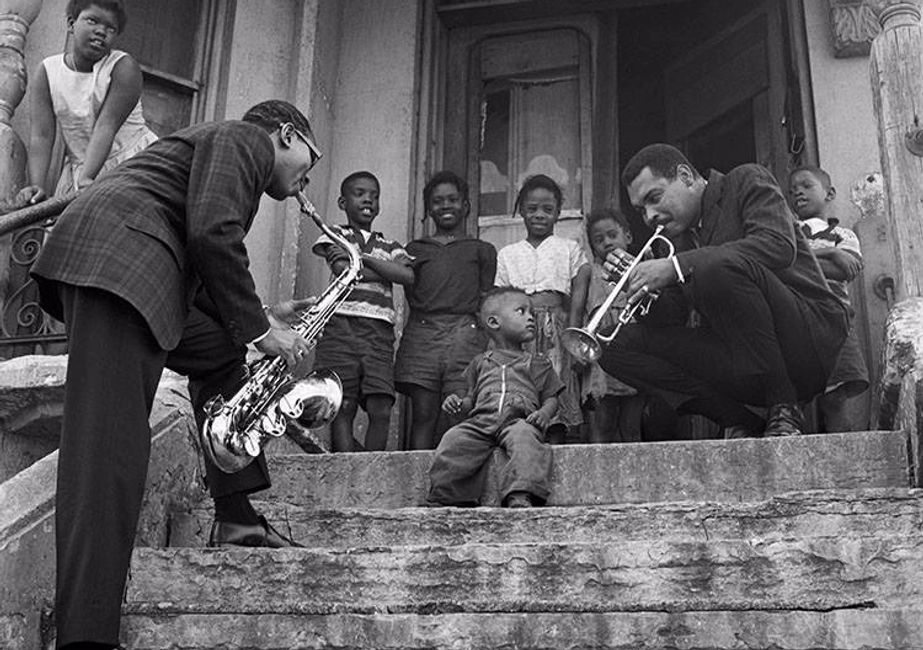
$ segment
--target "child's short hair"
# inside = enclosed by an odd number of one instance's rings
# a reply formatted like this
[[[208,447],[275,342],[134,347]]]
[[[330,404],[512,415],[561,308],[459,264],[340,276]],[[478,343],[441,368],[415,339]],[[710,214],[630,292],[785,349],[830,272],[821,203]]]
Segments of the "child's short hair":
[[[832,181],[830,175],[824,170],[818,166],[812,165],[802,165],[792,170],[789,175],[790,178],[799,172],[807,172],[813,175],[821,184],[824,190],[829,190],[832,185]]]
[[[594,224],[605,220],[613,220],[627,236],[631,231],[630,226],[626,216],[621,212],[613,208],[602,208],[591,211],[585,218],[585,228],[588,241],[591,236],[591,231]]]
[[[479,316],[482,326],[486,323],[486,320],[490,315],[494,314],[498,304],[500,304],[505,296],[513,294],[520,295],[527,295],[522,289],[510,286],[496,287],[486,292],[481,298],[479,308]]]
[[[361,170],[352,173],[346,176],[341,183],[340,188],[340,196],[346,196],[350,185],[355,181],[362,178],[368,179],[374,182],[380,191],[380,183],[377,177],[372,172]]]
[[[307,136],[312,136],[313,132],[308,120],[300,110],[290,103],[282,100],[268,100],[253,106],[243,115],[242,120],[260,126],[268,132],[272,132],[288,121],[297,129]]]
[[[521,205],[524,199],[529,192],[535,189],[545,189],[551,192],[555,198],[557,209],[560,210],[563,204],[563,194],[561,188],[553,179],[546,175],[542,174],[536,174],[526,178],[517,196],[513,210],[514,214],[518,212]]]
[[[123,0],[69,0],[65,12],[66,17],[75,20],[79,17],[80,13],[90,7],[95,5],[114,14],[118,22],[117,28],[119,33],[123,31],[127,22],[127,16]]]
[[[667,180],[676,179],[677,169],[680,164],[688,165],[696,178],[701,175],[681,151],[672,145],[661,143],[656,143],[646,146],[633,155],[625,167],[621,175],[621,183],[626,187],[635,180],[645,167],[649,167],[654,174]]]
[[[425,185],[423,192],[424,206],[428,206],[433,193],[436,187],[441,184],[450,184],[456,187],[463,200],[469,199],[467,182],[457,174],[449,170],[442,170],[434,174]]]

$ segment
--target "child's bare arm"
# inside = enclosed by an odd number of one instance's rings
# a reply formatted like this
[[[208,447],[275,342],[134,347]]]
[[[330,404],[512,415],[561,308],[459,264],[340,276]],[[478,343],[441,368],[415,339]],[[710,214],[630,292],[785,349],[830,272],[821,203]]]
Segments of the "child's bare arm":
[[[363,275],[366,280],[377,280],[381,279],[407,286],[412,284],[414,280],[414,273],[409,260],[386,260],[375,257],[369,254],[362,253],[363,271]]]
[[[558,397],[548,397],[541,407],[526,417],[526,422],[543,431],[547,428],[558,407]]]
[[[142,90],[142,73],[136,61],[129,56],[123,56],[115,65],[112,72],[110,85],[96,121],[87,148],[86,157],[80,179],[74,179],[80,186],[95,179],[110,153],[115,136],[139,100]]]
[[[312,251],[317,255],[324,257],[334,274],[339,275],[349,265],[349,256],[345,250],[340,246],[331,242],[319,242],[312,247]]]
[[[17,196],[17,204],[33,203],[46,199],[47,195],[44,189],[55,135],[55,119],[47,76],[44,65],[39,65],[31,84],[31,121],[30,144],[28,155],[28,165],[30,176],[30,184],[20,190]]]
[[[850,282],[860,273],[862,266],[861,259],[856,255],[845,250],[833,247],[814,250],[824,276],[829,279]]]
[[[586,305],[591,274],[591,268],[589,264],[584,264],[578,271],[576,276],[571,280],[571,300],[568,321],[568,327],[582,327],[584,320],[586,309]]]

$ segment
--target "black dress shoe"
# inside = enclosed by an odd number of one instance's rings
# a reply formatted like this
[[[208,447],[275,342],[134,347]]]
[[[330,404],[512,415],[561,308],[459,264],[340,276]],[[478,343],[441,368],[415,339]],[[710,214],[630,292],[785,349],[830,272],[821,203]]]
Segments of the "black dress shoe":
[[[209,547],[237,546],[279,548],[304,547],[274,529],[263,516],[259,516],[260,524],[249,525],[215,520],[212,526],[208,543]]]
[[[797,404],[783,403],[779,403],[771,406],[768,411],[767,420],[767,424],[764,435],[768,437],[791,436],[802,435],[804,428],[804,416],[801,409]]]

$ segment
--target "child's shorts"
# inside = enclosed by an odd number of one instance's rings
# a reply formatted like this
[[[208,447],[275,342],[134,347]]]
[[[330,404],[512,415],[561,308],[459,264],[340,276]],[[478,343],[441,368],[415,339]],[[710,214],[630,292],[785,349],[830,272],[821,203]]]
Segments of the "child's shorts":
[[[326,325],[316,347],[314,369],[328,369],[334,371],[342,381],[344,398],[357,400],[364,409],[367,397],[374,395],[394,396],[394,372],[393,361],[394,339],[393,325],[380,319],[334,315]]]
[[[845,341],[839,352],[833,371],[827,381],[826,395],[836,391],[844,397],[854,397],[866,391],[869,387],[869,378],[867,366],[862,353],[855,327],[851,326],[849,330]]]
[[[411,313],[404,330],[395,365],[395,380],[399,391],[408,393],[412,384],[447,395],[466,388],[464,372],[471,360],[486,349],[488,341],[486,334],[478,328],[475,317],[469,314],[432,314],[422,315]]]

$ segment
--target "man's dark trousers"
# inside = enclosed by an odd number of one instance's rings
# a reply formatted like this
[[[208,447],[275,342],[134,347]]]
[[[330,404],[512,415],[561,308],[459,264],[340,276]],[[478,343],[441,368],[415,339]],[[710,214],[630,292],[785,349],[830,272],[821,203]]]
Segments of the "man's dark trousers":
[[[56,287],[63,307],[69,350],[62,433],[59,449],[56,512],[57,565],[56,618],[58,648],[77,641],[117,645],[121,604],[142,501],[150,451],[149,413],[164,365],[190,376],[190,390],[199,421],[200,406],[215,393],[232,394],[242,380],[243,349],[233,346],[217,323],[193,309],[179,347],[170,353],[160,348],[142,316],[127,302],[107,291],[58,283]],[[213,467],[207,468],[212,495],[255,491],[269,485],[263,456],[238,474],[228,475]]]
[[[705,327],[663,326],[645,323],[626,325],[613,343],[604,349],[601,365],[610,374],[640,389],[661,393],[675,408],[697,397],[696,404],[715,399],[729,399],[740,404],[768,406],[775,402],[770,378],[784,372],[794,384],[798,400],[807,400],[822,391],[847,330],[847,312],[823,313],[813,303],[793,291],[768,269],[736,252],[731,251],[715,256],[708,264],[700,266],[682,287],[684,298],[705,318]],[[816,340],[823,340],[823,348],[815,347]]]

